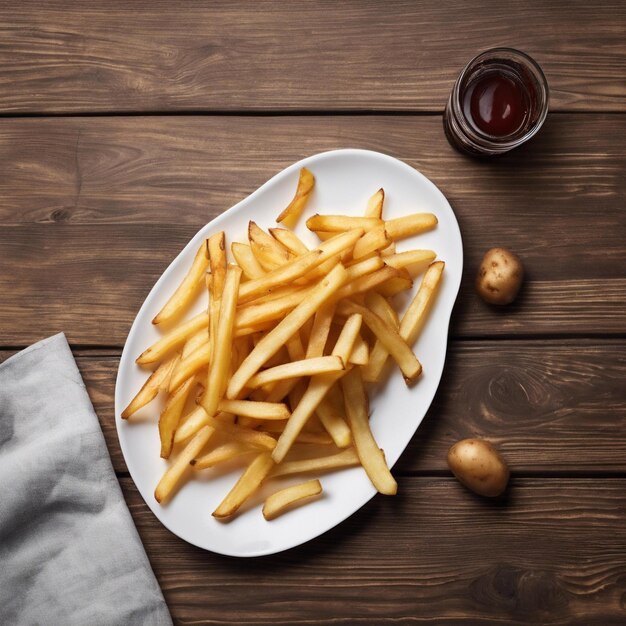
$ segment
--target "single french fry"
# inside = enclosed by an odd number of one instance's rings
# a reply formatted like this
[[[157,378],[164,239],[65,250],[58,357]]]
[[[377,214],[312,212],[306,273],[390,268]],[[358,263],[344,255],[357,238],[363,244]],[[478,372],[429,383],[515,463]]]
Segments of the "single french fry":
[[[190,378],[177,389],[169,398],[159,418],[159,432],[161,444],[161,458],[169,458],[173,447],[175,431],[178,425],[186,402],[195,379]]]
[[[360,465],[360,461],[355,449],[351,447],[332,455],[301,460],[287,461],[275,466],[271,474],[271,478],[282,476],[315,472],[325,472]]]
[[[346,278],[346,271],[342,265],[337,265],[310,293],[308,298],[302,302],[293,310],[271,331],[263,338],[233,375],[228,385],[226,396],[230,399],[235,399],[252,376],[256,374],[265,362],[275,354],[286,341],[295,334],[314,313],[321,306],[340,288]]]
[[[385,221],[385,228],[390,238],[394,241],[422,233],[435,228],[438,222],[437,217],[431,213],[416,213],[394,219]]]
[[[320,357],[324,354],[324,350],[335,311],[335,303],[327,303],[321,307],[315,314],[306,352],[306,358],[309,359],[316,357]]]
[[[334,443],[331,437],[327,433],[323,432],[311,432],[303,430],[297,437],[293,444],[302,444],[325,445],[333,445]]]
[[[216,417],[208,416],[202,406],[198,406],[181,424],[175,434],[174,442],[178,443],[187,439],[192,436],[204,426],[208,425],[236,441],[259,448],[267,450],[273,450],[276,444],[276,440],[266,434],[236,425],[220,418],[228,414],[220,414]]]
[[[405,268],[394,270],[399,273],[399,274],[383,283],[376,286],[375,289],[377,292],[385,297],[392,297],[403,291],[411,289],[413,285],[413,281]]]
[[[237,242],[233,242],[231,245],[231,251],[236,262],[242,269],[245,277],[250,280],[260,278],[266,273],[254,255],[249,245]]]
[[[275,270],[290,261],[291,255],[287,249],[275,239],[259,227],[254,221],[250,221],[248,229],[248,237],[251,249],[255,257],[263,269],[267,272]]]
[[[323,356],[294,361],[264,370],[260,372],[251,378],[246,385],[248,388],[256,388],[266,384],[292,378],[296,378],[304,376],[311,376],[324,373],[342,371],[345,367],[342,360],[338,357],[328,356]]]
[[[279,298],[274,299],[270,299],[266,301],[255,300],[249,304],[238,308],[236,320],[236,330],[241,329],[262,323],[280,319],[287,313],[292,310],[304,299],[305,299],[314,287],[314,286],[295,289],[291,289]]]
[[[188,443],[162,477],[155,490],[155,498],[159,503],[163,503],[171,494],[173,490],[179,482],[188,468],[191,461],[198,456],[216,430],[208,426],[203,426]]]
[[[180,316],[187,308],[198,293],[202,285],[201,280],[209,265],[208,248],[208,244],[206,240],[202,242],[189,271],[180,284],[174,293],[152,321],[153,324],[160,324]]]
[[[353,258],[358,259],[366,257],[370,254],[388,247],[392,241],[386,231],[385,227],[381,225],[365,233],[361,239],[355,244],[353,252]]]
[[[364,215],[366,217],[373,217],[378,219],[382,219],[383,211],[384,198],[385,196],[383,187],[378,190],[378,191],[369,198],[366,209]]]
[[[445,265],[444,261],[438,261],[430,265],[414,298],[410,304],[399,325],[399,333],[409,346],[414,345],[424,324],[437,293]],[[369,363],[363,370],[363,378],[369,382],[378,382],[390,351],[385,346],[379,339],[374,346]]]
[[[349,363],[356,365],[366,365],[369,359],[370,350],[368,345],[359,334],[356,339],[355,344],[350,357]]]
[[[327,241],[327,240],[332,238],[332,237],[336,236],[337,232],[319,231],[314,231],[315,233],[321,241]]]
[[[341,407],[341,411],[337,411],[333,403],[329,397],[332,390],[336,388],[335,384],[316,408],[316,414],[320,420],[325,429],[331,437],[336,446],[340,448],[344,448],[351,444],[351,434],[345,420],[343,405]]]
[[[281,228],[269,228],[270,234],[293,254],[300,256],[309,252],[309,249],[293,231]]]
[[[372,434],[369,423],[367,398],[360,372],[360,368],[353,368],[340,382],[344,394],[346,415],[351,429],[356,450],[362,464],[372,483],[380,493],[394,496],[397,492],[397,484],[386,463],[383,453],[378,446]]]
[[[388,323],[392,325],[396,328],[399,326],[399,321],[398,314],[388,300],[375,291],[371,291],[365,294],[365,306]]]
[[[410,251],[392,254],[385,257],[385,264],[397,269],[406,268],[412,277],[421,274],[436,257],[436,253],[430,250],[408,250]]]
[[[295,507],[307,503],[322,494],[322,487],[319,480],[315,479],[300,484],[285,488],[273,494],[266,499],[262,511],[264,518],[268,521],[272,520]]]
[[[308,199],[314,188],[315,179],[312,173],[307,168],[301,168],[295,196],[290,203],[281,213],[277,218],[277,222],[282,223],[289,228],[294,228],[302,213]]]
[[[260,402],[245,400],[221,400],[219,404],[219,411],[223,412],[232,413],[239,416],[267,420],[283,420],[289,418],[290,412],[285,404],[277,403]]]
[[[308,420],[315,411],[331,387],[346,371],[329,374],[323,374],[312,377],[304,395],[293,411],[291,416],[273,451],[272,456],[276,463],[280,463],[284,458]],[[348,318],[332,351],[332,356],[339,356],[345,364],[348,361],[361,326],[362,319],[360,315],[353,315]]]
[[[366,232],[383,224],[380,219],[372,217],[359,217],[339,215],[323,215],[317,214],[307,220],[306,225],[309,230],[327,232],[338,232],[347,231],[351,229],[363,228]]]
[[[168,380],[172,370],[178,362],[178,355],[177,355],[160,364],[158,368],[152,373],[138,392],[121,414],[122,419],[127,419],[138,410],[150,402],[157,396],[162,384]]]
[[[218,404],[224,393],[230,371],[231,346],[235,321],[235,316],[238,293],[242,270],[238,266],[230,265],[227,270],[220,306],[218,327],[214,343],[214,348],[208,372],[206,391],[202,399],[202,404],[208,414],[212,416],[217,412]]]
[[[343,300],[339,305],[337,310],[341,314],[361,314],[364,322],[377,338],[387,349],[399,366],[408,385],[421,374],[422,366],[410,347],[394,327],[368,309],[353,302]]]
[[[243,456],[247,454],[254,453],[258,454],[258,450],[246,446],[236,441],[230,441],[218,446],[209,452],[203,455],[193,459],[190,463],[194,470],[198,470],[210,468],[235,458]]]
[[[209,238],[208,242],[210,266],[212,281],[212,295],[216,300],[220,300],[226,278],[227,266],[227,262],[225,246],[226,246],[225,235],[222,230]]]
[[[209,342],[205,340],[205,343],[197,348],[194,352],[178,362],[172,373],[169,384],[168,391],[172,392],[203,368],[208,366],[210,358],[210,351]]]
[[[377,255],[367,259],[354,262],[345,268],[348,274],[347,282],[349,283],[364,276],[371,274],[384,267],[384,260],[379,256]]]
[[[181,355],[181,359],[183,360],[191,354],[198,348],[203,345],[207,343],[209,339],[208,328],[203,328],[193,335],[185,342]]]
[[[191,336],[203,328],[208,328],[208,316],[206,312],[202,312],[189,320],[179,325],[167,333],[147,349],[136,359],[136,363],[141,365],[153,363],[160,361],[170,352],[184,344]]]
[[[215,510],[212,515],[219,519],[225,519],[234,515],[241,506],[258,488],[273,468],[274,464],[269,453],[260,453],[252,462],[244,472],[235,485],[220,504]]]

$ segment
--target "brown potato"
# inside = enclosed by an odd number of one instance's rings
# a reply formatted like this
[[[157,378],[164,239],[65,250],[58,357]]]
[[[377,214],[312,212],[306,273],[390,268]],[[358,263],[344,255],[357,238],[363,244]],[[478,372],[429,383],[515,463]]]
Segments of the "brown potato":
[[[517,295],[522,284],[524,271],[520,259],[512,252],[504,248],[491,248],[484,256],[480,266],[476,280],[476,289],[479,295],[488,303],[499,305],[503,305],[511,303]]]
[[[466,439],[458,442],[450,448],[447,457],[447,461],[451,470],[460,482],[477,494],[489,497],[499,496],[506,488],[510,475],[508,467],[504,459],[489,442],[479,439]]]

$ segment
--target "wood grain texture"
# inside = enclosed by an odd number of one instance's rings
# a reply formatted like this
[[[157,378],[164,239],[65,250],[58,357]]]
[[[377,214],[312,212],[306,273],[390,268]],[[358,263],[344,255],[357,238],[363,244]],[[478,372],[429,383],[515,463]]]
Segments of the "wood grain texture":
[[[291,5],[271,0],[205,3],[146,0],[130,3],[117,0],[101,5],[86,1],[26,2],[0,2],[0,109],[3,113],[109,111],[259,110],[398,110],[441,111],[460,70],[477,52],[495,46],[517,47],[535,56],[549,77],[552,110],[626,110],[624,19],[626,12],[623,2],[603,2],[531,0],[523,3],[472,2],[471,9],[459,3],[394,0],[383,3],[350,0],[339,3],[324,0]]]
[[[449,447],[459,439],[476,436],[491,439],[505,456],[514,472],[539,474],[547,472],[626,472],[626,394],[623,383],[626,378],[626,341],[595,342],[579,340],[575,342],[541,341],[455,342],[451,344],[442,382],[432,406],[409,446],[394,469],[394,474],[404,475],[416,472],[447,471],[446,454]],[[113,355],[79,356],[77,361],[102,426],[115,469],[119,472],[127,471],[119,446],[114,419],[114,388],[119,358]],[[0,352],[0,359],[6,358],[10,352]],[[407,420],[412,417],[407,406]]]
[[[626,117],[610,115],[551,116],[545,130],[529,145],[497,163],[485,163],[461,157],[446,144],[439,117],[386,116],[304,117],[139,117],[0,120],[0,158],[5,174],[0,181],[0,265],[11,269],[1,273],[0,345],[25,345],[54,331],[65,330],[74,345],[122,345],[133,318],[153,283],[200,226],[248,194],[283,167],[306,155],[347,145],[380,150],[396,155],[429,176],[447,195],[459,219],[464,238],[466,274],[453,325],[454,336],[497,336],[517,334],[623,334],[626,330],[626,280],[624,276],[626,225],[622,215],[626,187],[622,173],[626,164],[621,139],[626,133]],[[518,303],[505,312],[485,305],[473,295],[473,276],[485,250],[495,245],[506,245],[519,254],[527,267],[528,281]]]
[[[127,478],[121,480],[125,496],[171,611],[178,624],[238,624],[349,625],[466,623],[474,625],[521,624],[604,626],[623,624],[626,616],[626,479],[591,480],[513,479],[506,499],[493,501],[475,497],[453,479],[409,477],[399,480],[399,496],[392,498],[377,497],[341,525],[309,543],[278,555],[244,560],[221,557],[190,546],[161,527]]]

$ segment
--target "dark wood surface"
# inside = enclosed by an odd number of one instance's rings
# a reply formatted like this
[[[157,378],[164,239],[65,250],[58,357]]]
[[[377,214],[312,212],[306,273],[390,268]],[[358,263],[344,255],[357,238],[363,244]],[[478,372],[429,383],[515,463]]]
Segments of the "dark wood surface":
[[[626,623],[626,252],[624,137],[626,133],[626,9],[624,3],[552,2],[499,3],[485,0],[471,3],[415,2],[173,2],[0,2],[0,361],[34,341],[65,330],[99,417],[116,472],[175,621],[182,624],[572,624],[601,626]],[[158,276],[199,227],[244,197],[289,163],[314,153],[340,147],[364,147],[394,155],[420,170],[444,191],[459,218],[465,247],[465,277],[453,317],[448,359],[442,383],[427,417],[394,470],[401,490],[397,499],[377,497],[350,519],[320,538],[283,554],[251,560],[226,559],[187,545],[161,526],[138,495],[122,458],[114,426],[113,392],[120,353],[134,315]],[[499,161],[479,163],[451,150],[442,133],[441,111],[458,71],[475,52],[496,45],[518,46],[535,56],[545,69],[551,86],[551,112],[544,130],[528,145]],[[491,502],[475,497],[452,479],[444,460],[449,445],[466,436],[489,437],[509,460],[514,478],[506,497]],[[495,244],[510,247],[523,258],[529,277],[517,304],[503,311],[487,307],[474,295],[472,281],[482,254]]]

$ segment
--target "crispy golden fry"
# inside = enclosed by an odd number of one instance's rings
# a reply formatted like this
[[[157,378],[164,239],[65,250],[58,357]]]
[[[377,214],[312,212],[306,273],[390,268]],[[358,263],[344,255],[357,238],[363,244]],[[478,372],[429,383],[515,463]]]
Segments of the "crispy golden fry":
[[[365,233],[361,239],[356,243],[353,252],[353,259],[359,259],[364,258],[374,252],[387,248],[392,242],[384,226],[379,226]]]
[[[357,279],[372,273],[384,267],[384,260],[379,256],[377,255],[367,259],[355,262],[346,267],[348,274],[347,282],[349,283]]]
[[[315,411],[332,386],[346,371],[329,374],[324,374],[312,377],[304,395],[293,411],[291,416],[273,451],[272,456],[276,463],[281,462],[308,420]],[[362,319],[360,315],[354,315],[349,317],[344,326],[331,355],[340,357],[344,363],[348,361],[361,326]]]
[[[412,277],[421,274],[436,257],[436,253],[430,250],[411,250],[409,251],[392,254],[385,257],[385,264],[398,269],[405,267]]]
[[[301,168],[297,187],[295,195],[291,202],[281,213],[277,218],[277,222],[282,223],[289,228],[294,228],[303,211],[304,207],[314,188],[315,179],[312,173],[307,168]]]
[[[203,345],[207,343],[209,339],[208,328],[203,328],[189,338],[184,345],[181,355],[181,359],[183,360],[191,354],[198,348]]]
[[[378,226],[382,225],[382,220],[372,217],[358,217],[338,215],[323,215],[317,214],[307,220],[306,225],[309,230],[327,232],[341,232],[353,229],[362,228],[367,232]]]
[[[225,234],[222,230],[209,238],[208,242],[210,266],[211,274],[213,279],[212,288],[212,295],[216,300],[220,300],[226,278],[227,266]]]
[[[254,255],[249,245],[237,242],[233,242],[231,245],[231,251],[236,262],[241,267],[245,277],[250,280],[260,278],[266,273]]]
[[[213,516],[219,519],[231,518],[241,506],[258,488],[273,468],[274,464],[269,453],[262,453],[254,459],[228,494],[213,513]]]
[[[359,368],[353,368],[341,381],[341,386],[344,392],[345,408],[357,453],[362,464],[372,483],[380,493],[394,496],[397,492],[397,484],[387,466],[383,452],[379,448],[371,432],[368,414],[368,402]]]
[[[317,231],[315,231],[315,233],[321,241],[327,241],[327,240],[332,238],[332,237],[336,236],[337,232]]]
[[[202,399],[202,405],[210,416],[215,415],[220,400],[225,390],[230,370],[231,347],[235,322],[235,316],[238,293],[242,271],[238,266],[230,265],[227,270],[220,306],[219,321],[214,343],[214,348],[208,372],[206,392]]]
[[[270,228],[269,231],[271,235],[292,253],[298,256],[306,254],[310,250],[293,231],[281,228]]]
[[[322,357],[335,311],[335,303],[327,303],[321,307],[315,314],[306,352],[306,358]]]
[[[290,412],[285,404],[277,403],[260,402],[245,400],[221,400],[219,404],[219,410],[222,412],[232,413],[239,416],[267,420],[283,420],[289,418]]]
[[[264,518],[268,521],[272,520],[295,507],[307,503],[322,494],[322,487],[319,480],[315,479],[300,484],[285,488],[273,494],[266,499],[262,510]]]
[[[396,328],[399,326],[399,321],[398,314],[388,300],[374,290],[365,294],[365,306],[384,320],[392,325]]]
[[[173,447],[175,431],[179,423],[183,410],[192,387],[194,383],[194,379],[190,378],[177,389],[169,398],[159,418],[159,432],[161,444],[161,458],[169,458]]]
[[[294,442],[294,444],[303,444],[326,445],[333,445],[333,440],[327,433],[323,432],[309,432],[303,430],[298,436]]]
[[[264,433],[248,429],[237,425],[222,418],[229,414],[220,414],[216,417],[209,417],[203,407],[199,406],[182,422],[175,434],[174,442],[177,443],[186,439],[193,435],[203,426],[208,425],[236,441],[259,448],[269,450],[273,450],[276,444],[276,440]]]
[[[258,454],[258,450],[246,446],[236,441],[230,441],[218,446],[206,454],[193,459],[190,463],[194,470],[198,470],[210,468],[230,460],[252,453]]]
[[[262,366],[267,360],[271,358],[288,339],[293,336],[314,313],[321,306],[340,288],[346,278],[346,271],[342,265],[337,265],[311,292],[306,300],[301,303],[292,311],[271,331],[257,345],[230,380],[227,391],[227,398],[234,399],[238,396],[247,382]]]
[[[385,297],[392,297],[403,291],[411,289],[413,285],[413,281],[405,268],[402,268],[395,271],[399,273],[397,276],[391,278],[384,283],[378,285],[374,288],[377,292]]]
[[[360,461],[355,449],[351,447],[332,455],[307,459],[291,461],[287,461],[275,466],[271,474],[272,478],[281,476],[314,472],[324,472],[349,467],[359,466]]]
[[[432,264],[425,274],[419,289],[407,310],[400,323],[399,330],[400,335],[410,347],[414,344],[422,328],[437,293],[445,265],[441,260]],[[389,352],[383,343],[378,340],[372,351],[369,363],[363,370],[363,378],[369,382],[377,382],[385,365]]]
[[[210,350],[208,340],[185,358],[180,360],[177,364],[172,373],[169,384],[168,391],[172,392],[203,368],[208,366],[210,358]]]
[[[280,319],[287,313],[292,310],[301,302],[307,298],[314,286],[290,289],[285,294],[278,298],[265,301],[255,300],[251,303],[238,308],[236,320],[236,329],[242,329],[263,323]]]
[[[356,339],[355,344],[350,357],[349,363],[356,365],[366,365],[369,359],[370,350],[368,345],[359,334]]]
[[[179,356],[175,355],[160,365],[149,377],[140,390],[121,414],[122,419],[128,419],[131,415],[150,402],[155,398],[165,382],[169,382],[169,378],[173,369],[179,361]]]
[[[170,495],[183,476],[184,472],[188,469],[191,461],[198,456],[211,437],[216,431],[209,426],[203,426],[189,442],[185,448],[180,453],[174,462],[167,470],[162,477],[155,490],[155,498],[159,503],[163,503]]]
[[[361,314],[365,323],[387,349],[399,366],[403,374],[407,384],[415,380],[421,373],[422,368],[419,361],[409,346],[399,333],[398,330],[365,307],[349,301],[342,301],[338,306],[338,312],[342,314]]]
[[[388,235],[394,241],[422,233],[435,228],[438,222],[437,217],[431,213],[415,213],[398,218],[385,221],[385,227]]]
[[[383,188],[380,188],[376,193],[372,195],[368,201],[366,209],[364,215],[366,217],[373,217],[378,219],[382,219],[383,211],[384,198],[385,196]]]
[[[177,289],[160,311],[151,322],[154,324],[160,324],[178,317],[187,309],[202,286],[201,280],[209,265],[208,248],[207,240],[202,242],[189,271]]]
[[[184,344],[191,336],[203,328],[208,328],[208,317],[206,312],[202,312],[189,320],[181,324],[167,333],[146,350],[136,359],[136,363],[141,365],[153,363],[160,361],[170,352]]]
[[[324,399],[321,401],[316,410],[316,414],[325,429],[331,437],[333,441],[338,448],[344,448],[351,444],[351,434],[345,420],[343,404],[341,406],[341,410],[336,410],[336,406],[330,398],[330,394],[338,385],[334,385],[329,391]]]
[[[336,293],[335,300],[345,299],[381,286],[394,278],[398,277],[398,270],[388,267],[384,267],[372,273],[361,277],[345,285]]]
[[[251,249],[255,257],[263,269],[267,272],[272,271],[280,267],[286,263],[292,258],[290,252],[274,238],[264,231],[255,223],[255,222],[249,221],[248,236]]]
[[[294,361],[261,371],[250,379],[246,386],[250,388],[256,388],[269,383],[280,381],[286,379],[340,371],[345,369],[343,362],[339,357],[328,356],[308,358],[302,360]]]

